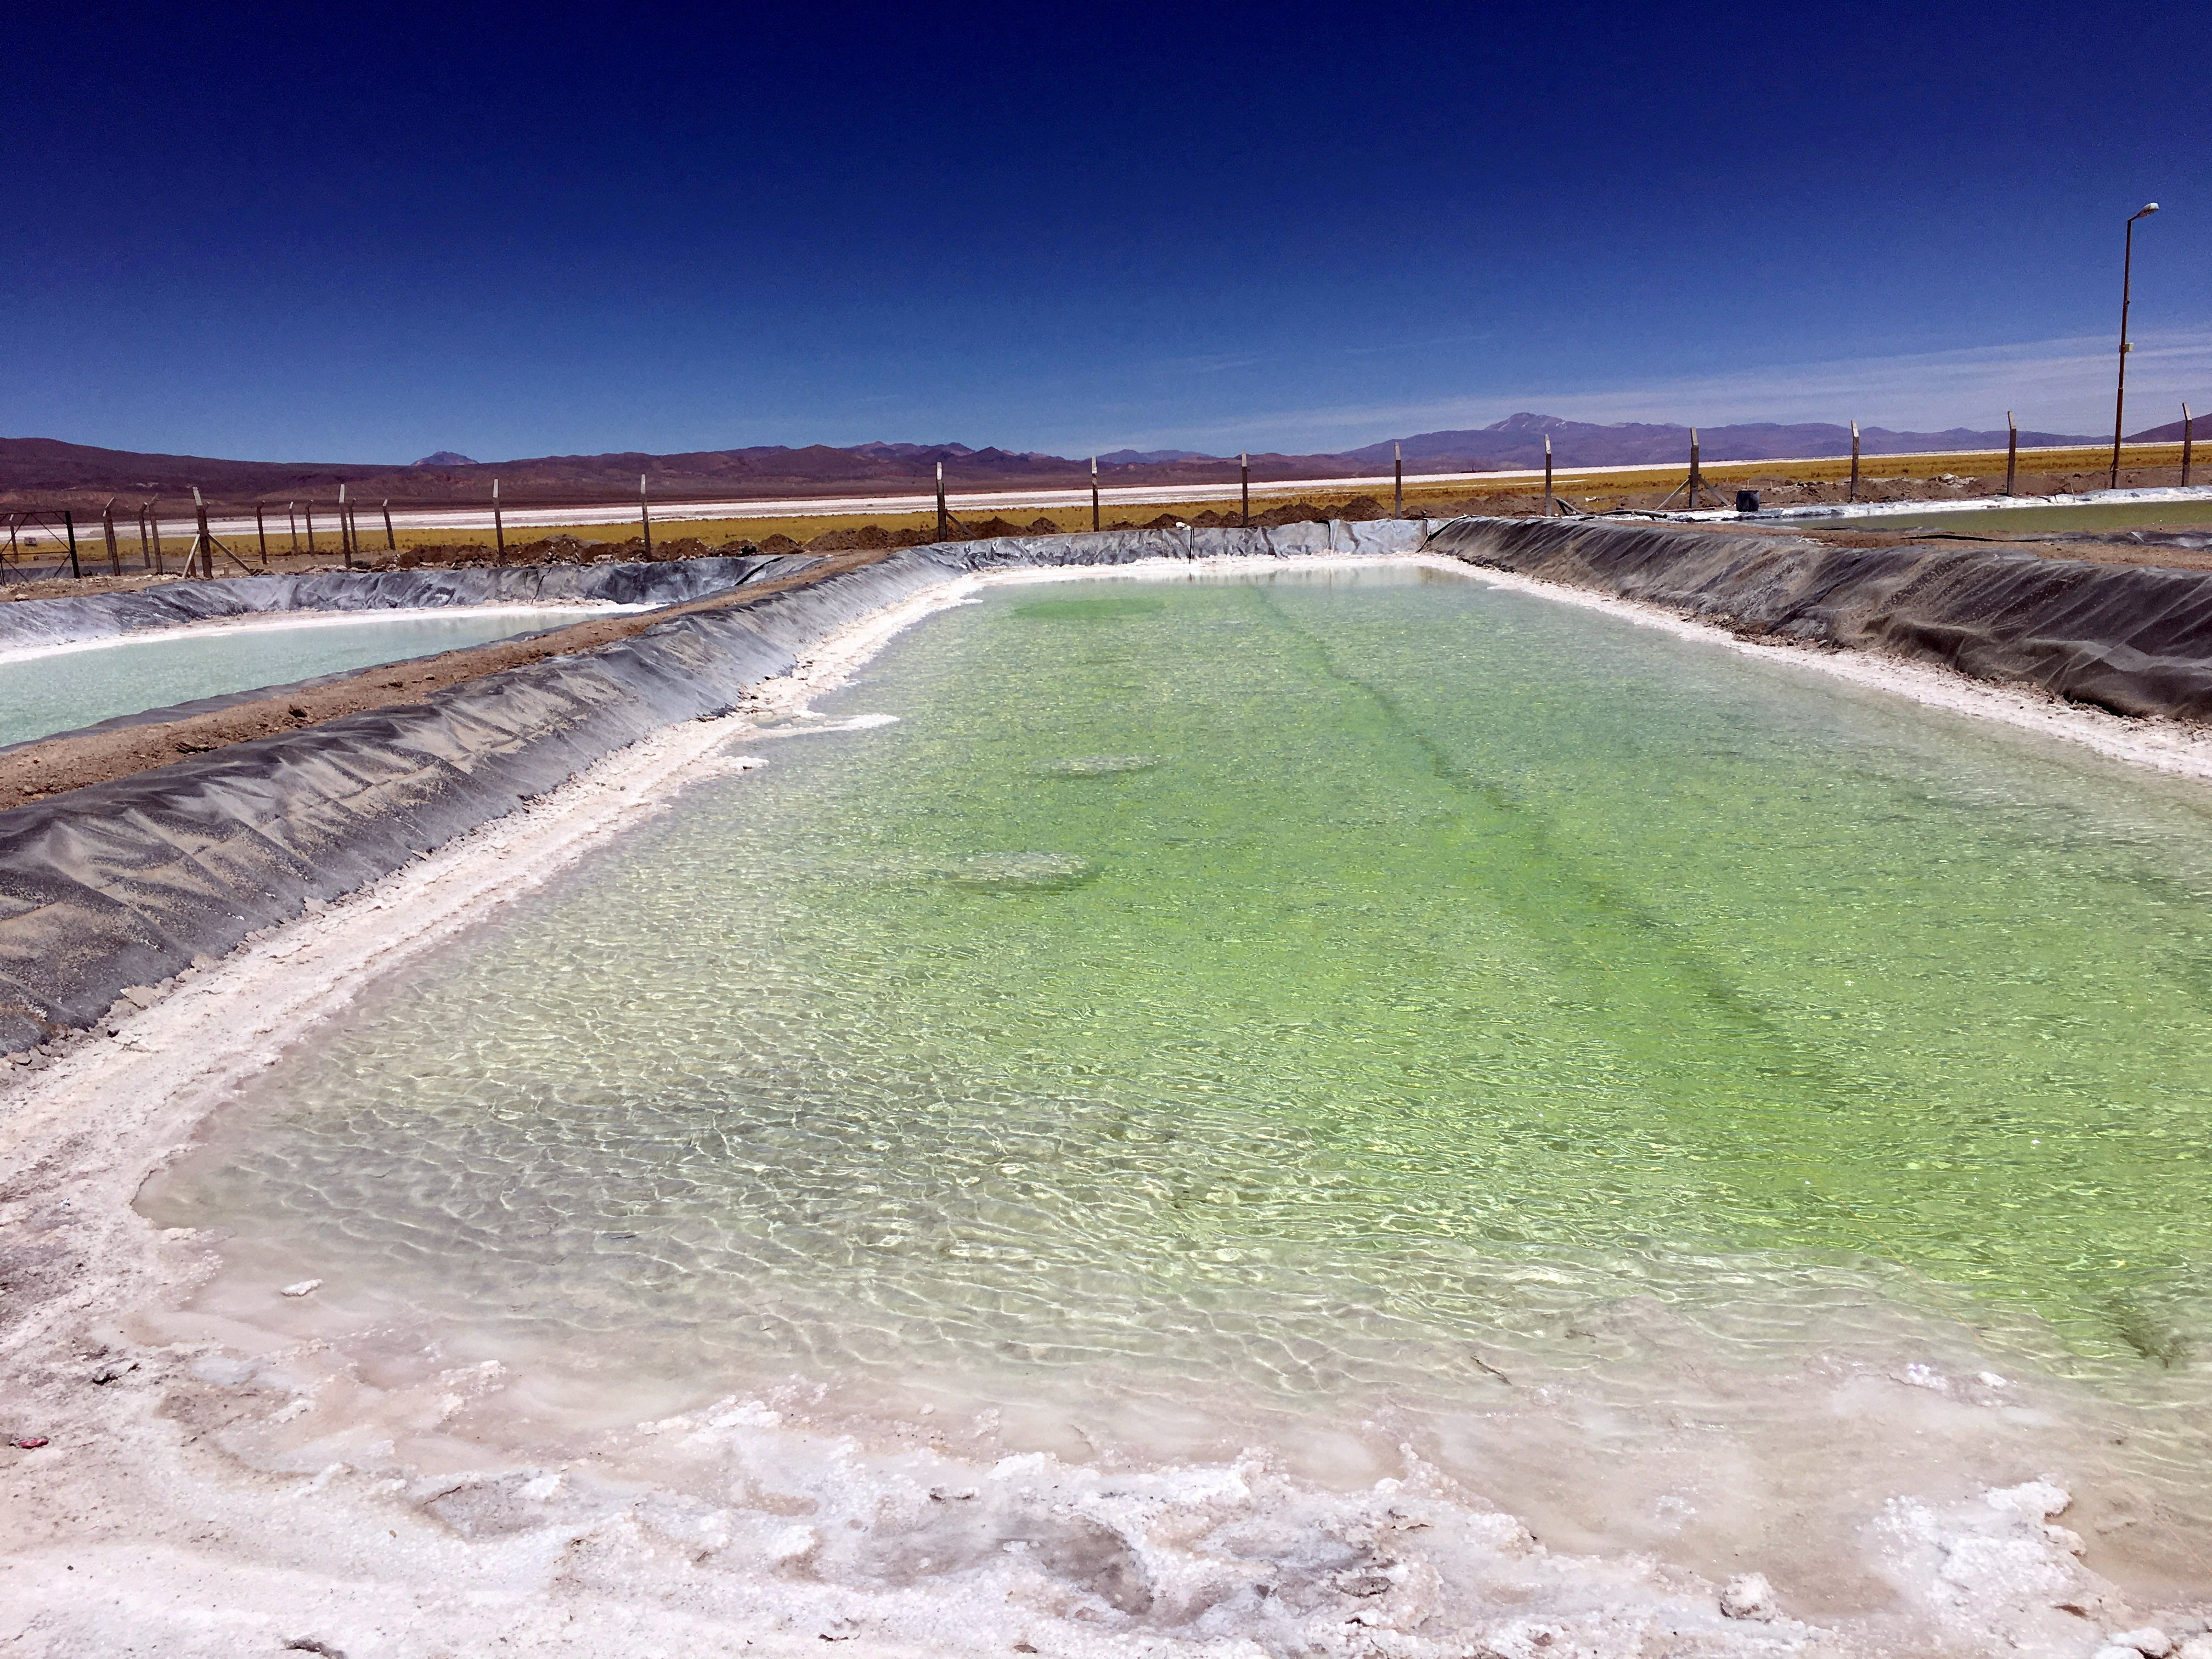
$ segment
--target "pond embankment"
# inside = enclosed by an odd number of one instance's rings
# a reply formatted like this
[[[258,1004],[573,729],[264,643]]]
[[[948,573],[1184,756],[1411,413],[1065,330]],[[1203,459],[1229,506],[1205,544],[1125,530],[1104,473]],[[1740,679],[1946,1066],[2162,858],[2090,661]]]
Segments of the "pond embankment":
[[[1120,564],[1146,558],[1399,550],[1419,544],[1420,526],[1395,523],[1005,539],[828,558],[789,576],[726,571],[722,589],[661,609],[403,664],[175,721],[55,739],[1,757],[0,872],[0,1050],[22,1050],[63,1031],[90,1027],[126,988],[160,982],[204,956],[398,868],[410,859],[557,786],[604,756],[672,723],[730,709],[760,680],[788,672],[800,650],[836,627],[965,572],[1018,564]],[[408,572],[352,580],[385,584],[389,603],[423,604],[422,585],[519,577],[512,571]],[[76,602],[110,609],[149,599],[135,593]],[[573,597],[612,597],[635,590],[619,581]],[[636,566],[640,584],[684,565]],[[270,579],[306,585],[344,578]]]
[[[965,573],[1024,565],[1114,566],[1146,559],[1431,550],[1466,562],[1662,609],[1753,637],[1906,659],[2130,716],[2212,719],[2212,574],[1943,543],[1847,547],[1808,538],[1590,521],[1470,520],[1141,531],[982,541],[831,556],[796,570],[740,560],[531,571],[428,571],[268,579],[267,605],[483,602],[499,598],[635,599],[683,590],[665,608],[410,662],[173,721],[60,739],[0,756],[0,1049],[18,1049],[99,1021],[125,988],[160,983],[192,962],[375,878],[563,781],[600,757],[672,723],[731,709],[830,629]],[[223,596],[165,591],[76,600],[74,626],[126,628],[156,608],[180,620],[212,604],[252,604],[254,583],[222,582]]]
[[[1427,546],[1474,563],[1674,611],[1754,636],[1873,652],[1938,665],[1978,679],[2031,687],[2123,715],[2212,719],[2212,574],[2046,556],[2025,550],[1937,542],[1849,547],[1804,538],[1705,532],[1592,521],[1466,520],[1441,527]]]

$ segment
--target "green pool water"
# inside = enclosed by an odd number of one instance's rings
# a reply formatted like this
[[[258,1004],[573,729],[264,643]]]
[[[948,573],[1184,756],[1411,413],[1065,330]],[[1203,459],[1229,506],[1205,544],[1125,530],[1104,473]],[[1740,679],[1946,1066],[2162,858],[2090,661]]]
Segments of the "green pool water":
[[[733,1374],[1010,1378],[1079,1390],[1111,1377],[1291,1402],[1348,1389],[1474,1390],[1490,1367],[1635,1361],[1639,1334],[1606,1311],[1659,1307],[1721,1351],[1927,1319],[2101,1388],[2168,1389],[2200,1368],[2212,1161],[2212,825],[2205,793],[2007,730],[1445,574],[1381,568],[1160,583],[1109,580],[998,590],[905,633],[823,713],[898,715],[876,729],[750,740],[766,768],[694,786],[673,811],[401,976],[280,1064],[141,1202],[158,1222],[224,1228],[239,1271],[325,1279],[316,1316],[433,1326],[456,1354],[507,1343],[720,1387]]]

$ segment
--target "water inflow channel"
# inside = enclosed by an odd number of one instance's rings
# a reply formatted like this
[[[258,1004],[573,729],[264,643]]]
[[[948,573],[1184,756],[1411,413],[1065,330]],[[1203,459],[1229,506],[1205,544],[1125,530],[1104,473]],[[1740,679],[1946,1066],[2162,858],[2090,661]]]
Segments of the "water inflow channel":
[[[767,766],[694,785],[675,808],[361,1001],[268,1073],[141,1201],[158,1224],[214,1229],[227,1262],[198,1312],[343,1345],[396,1379],[419,1348],[530,1377],[527,1440],[797,1388],[817,1419],[853,1429],[987,1414],[997,1449],[1158,1466],[1258,1445],[1324,1485],[1392,1474],[1410,1449],[1567,1547],[1653,1549],[1715,1571],[1755,1547],[1801,1553],[1804,1577],[1890,1492],[2055,1476],[2075,1482],[2101,1570],[2185,1584],[2204,1563],[2212,1063],[2212,819],[2204,792],[2021,733],[1449,574],[1385,568],[999,587],[902,635],[822,713],[896,714],[896,724],[756,744]]]

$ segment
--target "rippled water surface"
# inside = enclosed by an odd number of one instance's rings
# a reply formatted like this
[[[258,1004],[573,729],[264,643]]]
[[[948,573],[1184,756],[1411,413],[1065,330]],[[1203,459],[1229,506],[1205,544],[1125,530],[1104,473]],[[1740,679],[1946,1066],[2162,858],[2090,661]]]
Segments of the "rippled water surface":
[[[2193,1468],[2206,1316],[2212,844],[2204,793],[2008,732],[1453,576],[1377,571],[1001,588],[904,635],[826,714],[893,713],[896,725],[756,744],[766,768],[696,786],[674,811],[393,983],[276,1069],[144,1205],[161,1222],[231,1228],[238,1271],[325,1279],[319,1316],[432,1326],[455,1352],[525,1352],[699,1388],[790,1373],[1071,1399],[1108,1392],[1286,1410],[1382,1391],[1449,1403],[1528,1364],[1623,1375],[1955,1328],[1995,1352],[2180,1420],[2158,1455]]]
[[[142,711],[455,649],[584,620],[598,608],[564,606],[457,611],[448,615],[406,617],[308,616],[217,629],[185,629],[149,636],[96,642],[41,655],[0,661],[0,745],[23,742]]]

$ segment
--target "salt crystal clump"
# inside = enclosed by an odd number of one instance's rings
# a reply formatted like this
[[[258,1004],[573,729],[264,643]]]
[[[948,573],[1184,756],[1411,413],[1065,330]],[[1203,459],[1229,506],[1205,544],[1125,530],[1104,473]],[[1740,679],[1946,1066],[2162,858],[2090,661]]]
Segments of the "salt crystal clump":
[[[2166,1659],[2172,1651],[2175,1644],[2166,1633],[2154,1627],[2143,1627],[2107,1636],[2107,1646],[2122,1653],[2144,1656],[2142,1659]]]
[[[1723,1615],[1730,1619],[1770,1620],[1776,1617],[1778,1612],[1770,1583],[1762,1574],[1750,1573],[1730,1579],[1719,1594],[1719,1607]]]
[[[319,1279],[309,1279],[283,1287],[280,1293],[287,1297],[299,1297],[306,1296],[320,1288],[325,1281]]]

